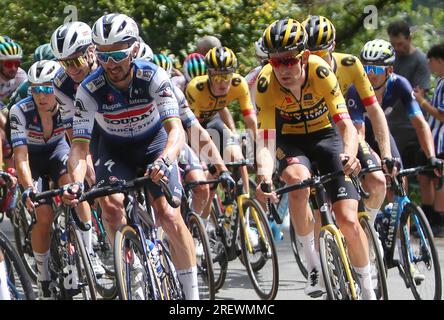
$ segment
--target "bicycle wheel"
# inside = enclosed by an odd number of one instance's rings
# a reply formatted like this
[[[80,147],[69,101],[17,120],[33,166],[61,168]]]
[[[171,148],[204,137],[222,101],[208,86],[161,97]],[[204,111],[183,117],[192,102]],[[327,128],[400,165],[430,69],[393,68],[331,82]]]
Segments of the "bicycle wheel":
[[[388,300],[388,293],[386,275],[385,267],[383,258],[382,253],[382,244],[380,245],[379,239],[374,229],[371,225],[367,216],[361,216],[360,219],[360,223],[365,233],[368,240],[369,250],[369,256],[372,275],[372,281],[376,296],[378,300]]]
[[[199,290],[199,300],[214,300],[215,296],[214,283],[213,265],[210,246],[207,234],[204,226],[202,220],[199,215],[193,212],[188,215],[188,227],[192,236],[195,245],[196,253],[197,270]]]
[[[211,223],[213,232],[209,235],[209,239],[212,258],[213,265],[214,287],[216,292],[223,287],[224,282],[225,282],[228,265],[228,255],[226,250],[225,241],[225,237],[221,219],[222,215],[221,209],[216,196],[213,200],[212,207],[210,213],[210,219],[209,223]]]
[[[116,284],[119,296],[121,300],[158,300],[162,299],[161,289],[159,281],[150,255],[146,255],[142,247],[139,235],[136,232],[131,226],[125,225],[117,232],[115,237],[114,256],[116,280]]]
[[[270,300],[274,299],[277,293],[279,280],[278,261],[277,255],[273,239],[266,216],[260,204],[255,199],[248,199],[243,203],[244,217],[244,221],[240,221],[241,241],[242,253],[246,268],[255,290],[260,298]]]
[[[163,269],[164,273],[160,282],[161,284],[162,291],[166,300],[184,300],[185,296],[174,265],[170,254],[167,247],[165,246],[163,241],[159,241],[158,243],[160,259]]]
[[[23,262],[15,250],[11,242],[9,241],[4,233],[0,232],[0,250],[3,253],[5,260],[7,280],[11,298],[13,300],[33,300],[36,298],[32,287],[32,283],[30,277],[27,272]]]
[[[345,270],[344,263],[340,256],[340,250],[335,238],[331,232],[323,229],[320,234],[320,257],[322,273],[327,293],[327,298],[330,300],[351,300],[352,296],[350,290],[349,282]]]
[[[440,300],[442,293],[441,273],[438,255],[436,249],[430,226],[421,208],[413,203],[407,203],[402,211],[400,222],[400,234],[402,258],[404,271],[410,284],[410,288],[416,300]],[[411,236],[409,224],[413,224],[416,229],[417,236]]]
[[[14,231],[14,238],[17,250],[30,277],[33,283],[36,283],[37,279],[37,266],[35,261],[31,243],[32,216],[23,205],[21,201],[17,201],[17,204],[14,210],[13,214],[12,223]],[[17,196],[20,197],[20,194]]]
[[[75,270],[71,270],[77,274],[72,279],[78,282],[73,284],[72,289],[79,290],[82,295],[84,300],[97,300],[96,296],[94,275],[89,255],[87,252],[83,242],[82,236],[76,226],[74,222],[73,222],[68,225],[67,230],[70,233],[68,238],[72,241],[67,243],[68,260],[75,263]],[[70,283],[65,277],[64,285],[66,289],[71,289],[66,285]]]
[[[307,279],[308,275],[308,272],[306,263],[304,255],[302,251],[302,245],[300,241],[298,240],[292,224],[290,221],[290,231],[291,247],[296,260],[298,266],[304,278]]]
[[[92,216],[93,227],[93,231],[92,235],[93,239],[93,249],[95,254],[100,260],[105,272],[100,278],[95,277],[95,283],[96,291],[106,300],[110,300],[115,299],[117,295],[117,291],[114,268],[114,259],[112,249],[105,232],[100,216],[95,213]]]

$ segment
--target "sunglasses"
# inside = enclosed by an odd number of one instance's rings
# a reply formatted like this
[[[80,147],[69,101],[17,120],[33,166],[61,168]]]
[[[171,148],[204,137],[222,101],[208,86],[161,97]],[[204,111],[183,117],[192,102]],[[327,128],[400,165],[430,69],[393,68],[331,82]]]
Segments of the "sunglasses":
[[[12,68],[16,67],[17,68],[21,65],[21,61],[15,60],[6,60],[2,62],[4,67],[9,69]]]
[[[233,73],[226,73],[224,74],[213,74],[215,75],[209,74],[209,75],[212,80],[216,82],[227,82],[231,80],[233,76]]]
[[[95,51],[98,60],[104,63],[108,63],[110,58],[111,59],[116,63],[117,63],[127,58],[129,58],[128,57],[132,50],[133,46],[130,46],[129,48],[121,50],[107,52]]]
[[[32,86],[31,88],[31,92],[36,94],[43,93],[46,95],[49,94],[53,93],[54,91],[52,86]]]
[[[270,63],[272,67],[277,68],[281,66],[291,67],[299,63],[302,54],[298,54],[297,56],[293,56],[282,58],[269,58],[269,63]]]
[[[61,60],[57,61],[62,65],[62,67],[66,69],[72,67],[78,68],[79,67],[83,65],[87,62],[86,58],[84,56],[80,56],[75,58],[65,60]]]
[[[368,65],[364,65],[364,69],[367,74],[372,73],[375,75],[377,75],[381,74],[385,72],[386,67],[380,66]]]

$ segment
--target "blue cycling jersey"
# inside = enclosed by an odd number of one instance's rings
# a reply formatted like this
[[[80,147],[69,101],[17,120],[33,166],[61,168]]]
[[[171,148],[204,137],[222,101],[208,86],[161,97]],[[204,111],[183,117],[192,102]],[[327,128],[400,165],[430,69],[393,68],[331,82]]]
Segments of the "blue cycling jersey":
[[[72,125],[75,112],[75,107],[74,103],[76,94],[79,84],[73,81],[68,75],[62,67],[58,72],[53,80],[54,93],[61,109],[62,118],[66,129],[72,128]]]
[[[179,109],[177,100],[174,95],[171,83],[167,74],[163,69],[148,61],[140,60],[135,60],[132,65],[134,75],[130,83],[127,91],[119,90],[112,86],[107,79],[103,68],[99,67],[82,82],[77,91],[75,104],[76,108],[73,123],[73,140],[90,141],[95,118],[101,134],[113,141],[122,142],[146,141],[148,137],[153,137],[162,127],[162,123],[175,119],[179,120]]]
[[[60,111],[58,110],[53,116],[53,130],[51,136],[45,140],[41,119],[32,96],[28,96],[27,98],[21,100],[11,108],[9,118],[10,116],[11,138],[13,148],[23,145],[28,145],[28,152],[43,152],[55,148],[61,139],[65,139],[65,130]]]
[[[386,116],[390,114],[396,105],[401,104],[409,119],[420,115],[422,116],[421,110],[416,100],[413,95],[413,90],[407,79],[396,74],[392,74],[388,79],[381,106],[383,109]],[[346,100],[349,112],[351,118],[354,123],[365,123],[366,130],[372,130],[370,122],[366,114],[366,110],[354,86],[349,89]]]

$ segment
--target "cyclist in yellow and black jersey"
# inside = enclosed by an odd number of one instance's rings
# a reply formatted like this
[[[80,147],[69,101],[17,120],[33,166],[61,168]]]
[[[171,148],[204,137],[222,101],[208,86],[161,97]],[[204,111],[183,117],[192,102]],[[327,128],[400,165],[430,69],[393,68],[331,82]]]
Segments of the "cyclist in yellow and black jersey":
[[[256,101],[259,129],[256,139],[257,146],[258,182],[263,182],[271,185],[274,160],[273,153],[279,161],[279,171],[281,179],[288,184],[295,183],[310,177],[311,161],[316,161],[321,174],[343,170],[345,175],[325,185],[331,201],[338,225],[346,239],[352,265],[360,276],[363,299],[376,299],[375,294],[372,288],[367,238],[359,223],[357,214],[358,200],[357,192],[347,175],[358,172],[360,168],[359,161],[356,157],[358,146],[358,134],[350,119],[337,79],[328,64],[322,59],[312,55],[306,49],[308,35],[300,23],[292,19],[283,19],[274,22],[264,31],[262,39],[264,51],[268,53],[270,65],[263,68],[257,81]],[[319,296],[323,291],[319,257],[314,245],[314,224],[308,202],[310,192],[307,188],[289,193],[289,207],[293,226],[302,245],[309,272],[305,293],[312,296]],[[275,193],[263,193],[259,183],[255,194],[259,200],[264,201],[266,197],[277,201]],[[266,144],[273,138],[275,132],[276,152],[270,151]],[[333,120],[336,124],[337,130],[332,127]]]
[[[312,54],[322,57],[330,66],[336,75],[342,93],[345,97],[349,89],[354,85],[375,129],[375,134],[379,147],[381,159],[385,159],[385,161],[391,161],[392,157],[388,125],[383,111],[376,98],[375,93],[362,64],[358,58],[352,55],[348,54],[333,52],[335,47],[335,28],[328,18],[321,16],[314,15],[309,17],[302,23],[308,35],[308,48]],[[379,210],[384,201],[386,190],[384,173],[380,171],[368,173],[363,181],[364,188],[370,193],[370,197],[364,201],[373,222]],[[363,168],[374,167],[381,163],[378,154],[373,151],[365,141],[365,131],[363,126],[357,126],[358,133],[360,133],[359,140],[358,158]]]

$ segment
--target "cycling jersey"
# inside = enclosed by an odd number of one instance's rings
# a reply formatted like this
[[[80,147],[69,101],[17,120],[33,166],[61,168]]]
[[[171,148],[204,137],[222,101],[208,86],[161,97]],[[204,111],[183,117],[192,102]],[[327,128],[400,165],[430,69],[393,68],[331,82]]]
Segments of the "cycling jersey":
[[[23,82],[27,79],[27,75],[25,71],[23,69],[19,68],[18,69],[17,73],[14,79],[8,80],[2,79],[4,78],[0,76],[0,101],[1,109],[7,102],[7,98],[9,98],[12,94],[20,85]]]
[[[171,83],[165,70],[150,62],[142,60],[135,60],[132,64],[134,76],[131,81],[127,92],[123,92],[113,87],[106,79],[104,69],[100,67],[87,77],[78,88],[76,96],[76,111],[73,123],[73,140],[81,140],[89,142],[95,119],[102,134],[107,138],[117,142],[126,142],[143,141],[155,135],[162,128],[162,124],[168,121],[179,120],[179,110],[177,101],[174,95]]]
[[[389,116],[395,107],[399,108],[401,106],[404,111],[404,117],[408,117],[410,119],[417,116],[422,116],[421,110],[417,102],[412,93],[413,92],[412,88],[407,79],[396,74],[392,74],[388,79],[386,88],[384,92],[381,106],[387,116]],[[354,123],[365,123],[366,130],[372,130],[371,124],[366,114],[365,106],[363,104],[359,96],[355,87],[352,87],[349,91],[347,97],[347,105],[349,109],[350,115]]]
[[[71,79],[62,67],[56,75],[53,80],[54,93],[61,109],[62,113],[62,117],[64,121],[65,128],[68,129],[72,128],[72,125],[75,112],[75,103],[74,105],[77,90],[80,85]]]
[[[179,115],[183,125],[184,129],[188,129],[189,128],[195,123],[198,121],[194,114],[189,107],[186,99],[184,94],[179,87],[173,85],[173,92],[178,102],[179,108]]]
[[[258,116],[258,127],[261,129],[276,129],[276,134],[306,134],[315,132],[323,129],[332,127],[330,115],[335,122],[350,118],[344,99],[341,93],[337,79],[328,64],[321,58],[310,54],[306,68],[306,79],[301,88],[301,99],[297,98],[287,89],[280,84],[275,76],[271,65],[264,66],[259,75],[257,82],[256,105]]]
[[[208,75],[199,76],[192,79],[188,84],[186,88],[186,97],[191,109],[197,118],[202,123],[207,123],[213,119],[218,113],[222,109],[229,106],[233,101],[238,100],[241,111],[244,117],[255,112],[250,97],[248,89],[248,85],[244,77],[235,73],[231,81],[231,86],[227,95],[225,96],[216,97],[211,93]]]
[[[21,83],[19,87],[14,91],[10,97],[9,101],[6,106],[8,106],[7,107],[9,111],[12,107],[14,105],[21,100],[25,98],[32,93],[29,91],[30,84],[28,80],[25,80],[25,81]]]
[[[59,142],[61,139],[65,139],[65,130],[60,112],[58,110],[53,116],[53,130],[50,139],[45,140],[42,122],[35,103],[32,96],[29,96],[18,103],[11,108],[9,117],[10,121],[12,148],[15,148],[22,145],[27,145],[29,153],[36,152],[44,152],[48,150],[52,150]]]
[[[428,122],[433,136],[436,154],[444,154],[444,123],[430,115],[429,114]],[[436,87],[433,96],[432,101],[432,105],[436,108],[442,113],[444,110],[444,76],[438,79]]]
[[[258,66],[250,71],[245,77],[246,80],[248,85],[251,99],[253,106],[255,106],[256,85],[256,82],[260,72],[262,70],[263,66]]]
[[[360,60],[352,55],[334,52],[332,55],[333,61],[333,71],[334,71],[340,86],[341,91],[344,97],[345,97],[351,86],[354,85],[364,106],[368,106],[377,101],[373,88],[369,80]]]

